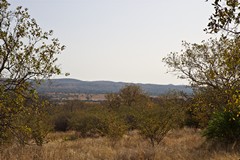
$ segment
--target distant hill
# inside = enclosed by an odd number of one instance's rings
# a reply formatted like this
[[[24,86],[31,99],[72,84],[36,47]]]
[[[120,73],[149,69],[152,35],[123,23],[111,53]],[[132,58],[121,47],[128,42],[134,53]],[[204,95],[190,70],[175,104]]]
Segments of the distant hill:
[[[117,82],[107,81],[84,81],[73,79],[51,79],[53,80],[48,80],[43,83],[36,89],[41,93],[74,93],[95,94],[117,93],[123,86],[130,84],[134,84],[132,83]],[[182,91],[188,93],[192,93],[192,92],[191,88],[186,86],[187,85],[164,85],[148,84],[144,84],[139,83],[135,84],[138,85],[148,94],[152,96],[156,96],[165,93],[170,90],[177,90]]]

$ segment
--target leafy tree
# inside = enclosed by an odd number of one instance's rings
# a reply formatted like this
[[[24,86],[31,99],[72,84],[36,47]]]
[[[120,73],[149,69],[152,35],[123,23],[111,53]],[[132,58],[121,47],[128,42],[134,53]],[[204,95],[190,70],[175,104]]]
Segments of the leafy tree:
[[[184,115],[185,111],[182,107],[181,104],[176,101],[172,101],[172,99],[165,99],[165,103],[161,105],[159,105],[155,104],[155,105],[149,108],[136,108],[134,116],[135,116],[137,123],[137,128],[140,132],[141,135],[146,138],[150,142],[153,147],[157,144],[159,144],[169,131],[175,128],[180,126],[184,118]]]
[[[239,76],[240,74],[239,69],[240,65],[240,47],[240,38],[231,39],[227,39],[222,36],[219,40],[215,39],[211,39],[206,42],[202,42],[202,44],[195,44],[183,43],[186,49],[180,53],[171,53],[165,58],[162,60],[172,69],[171,71],[179,73],[179,77],[184,79],[188,79],[191,85],[196,88],[196,96],[195,98],[197,106],[204,107],[204,109],[208,108],[212,108],[213,110],[221,108],[222,109],[231,101],[233,97],[240,88],[240,80]],[[208,113],[211,114],[211,112]]]
[[[194,93],[194,97],[192,98],[192,102],[193,106],[191,107],[191,111],[194,116],[192,118],[196,120],[197,123],[198,121],[198,127],[204,127],[208,125],[208,121],[212,118],[212,114],[216,111],[223,111],[225,107],[228,102],[228,99],[229,95],[227,94],[222,90],[217,90],[210,87],[201,87],[203,88],[196,89]]]
[[[127,106],[131,106],[129,107],[136,105],[144,105],[147,100],[147,96],[143,91],[140,86],[134,85],[126,85],[125,87],[120,90],[119,94],[121,101],[122,104]]]
[[[142,106],[147,105],[147,103],[149,100],[149,98],[144,92],[141,88],[141,87],[137,85],[131,84],[132,85],[127,85],[120,90],[119,93],[111,93],[107,95],[106,94],[106,98],[105,105],[109,108],[113,109],[117,109],[121,106],[133,107],[134,106]]]
[[[137,125],[136,118],[134,114],[135,109],[137,108],[144,107],[148,107],[152,105],[150,99],[144,92],[141,88],[141,87],[136,85],[130,84],[132,85],[127,85],[120,90],[119,93],[113,93],[106,95],[106,99],[105,106],[112,111],[117,112],[119,115],[124,121],[128,127],[129,130],[132,130],[138,128],[136,127]]]
[[[209,19],[208,27],[204,30],[211,32],[209,33],[216,33],[220,31],[224,31],[228,33],[230,33],[234,35],[239,35],[240,31],[239,32],[240,14],[240,3],[237,1],[239,0],[210,0],[213,1],[212,6],[213,4],[214,8],[215,11]]]
[[[113,93],[109,93],[111,94],[108,94],[105,96],[106,100],[105,105],[109,108],[114,109],[118,109],[120,107],[121,103],[121,99],[119,95],[120,94]]]
[[[240,38],[233,39],[229,40],[224,38],[220,38],[219,40],[215,39],[211,39],[206,42],[202,42],[202,44],[191,44],[184,42],[183,45],[185,49],[182,53],[175,52],[171,53],[165,58],[163,60],[172,70],[170,71],[179,73],[179,78],[185,79],[189,79],[191,86],[203,87],[208,86],[215,89],[229,89],[233,86],[237,86],[239,83],[239,69],[240,56],[239,52]]]
[[[35,19],[31,18],[27,9],[23,9],[22,7],[18,7],[14,10],[9,9],[10,4],[6,0],[2,0],[0,3],[0,115],[0,138],[1,142],[5,142],[7,139],[17,137],[20,129],[24,132],[30,132],[31,136],[35,136],[32,126],[28,123],[22,122],[20,116],[30,115],[36,117],[40,116],[43,113],[45,102],[41,102],[33,86],[41,82],[41,79],[49,78],[55,74],[60,74],[60,70],[56,63],[57,60],[56,55],[60,53],[64,48],[56,38],[52,38],[53,31],[45,32],[40,28]]]

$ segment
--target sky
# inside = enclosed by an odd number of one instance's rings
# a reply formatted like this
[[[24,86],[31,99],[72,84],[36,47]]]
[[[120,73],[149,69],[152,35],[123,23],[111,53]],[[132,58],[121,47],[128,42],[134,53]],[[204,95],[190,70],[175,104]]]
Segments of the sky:
[[[167,56],[171,52],[179,52],[182,48],[182,41],[186,41],[192,43],[198,43],[213,36],[205,33],[203,30],[207,25],[208,19],[213,11],[211,4],[202,0],[105,0],[10,0],[11,7],[22,6],[29,9],[29,13],[45,31],[53,30],[55,35],[66,48],[58,58],[58,62],[63,73],[71,73],[67,78],[72,78],[89,81],[106,80],[119,82],[142,83],[165,84],[189,84],[186,80],[177,79],[176,75],[172,73],[167,73],[168,69],[162,61],[162,58]],[[64,74],[60,76],[55,76],[52,78],[63,78]]]

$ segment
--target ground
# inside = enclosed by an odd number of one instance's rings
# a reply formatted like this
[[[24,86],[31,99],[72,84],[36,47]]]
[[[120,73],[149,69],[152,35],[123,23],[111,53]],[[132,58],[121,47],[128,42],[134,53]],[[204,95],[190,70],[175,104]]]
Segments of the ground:
[[[231,151],[231,149],[220,146],[213,146],[206,142],[205,138],[201,137],[201,130],[186,128],[181,128],[183,129],[174,130],[168,133],[168,134],[158,146],[152,147],[148,141],[140,136],[136,131],[130,132],[121,139],[117,141],[113,141],[105,137],[91,138],[77,138],[76,134],[75,132],[59,133],[51,133],[48,135],[46,143],[42,146],[31,145],[24,147],[15,146],[15,145],[2,149],[0,157],[1,160],[67,160],[177,160],[240,160],[240,152]]]

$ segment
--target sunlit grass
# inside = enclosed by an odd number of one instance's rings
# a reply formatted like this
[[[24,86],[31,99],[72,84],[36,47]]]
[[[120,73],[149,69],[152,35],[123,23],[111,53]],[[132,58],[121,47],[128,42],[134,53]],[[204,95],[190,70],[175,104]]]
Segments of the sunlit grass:
[[[42,147],[33,145],[24,147],[14,146],[2,149],[0,159],[3,160],[52,160],[99,160],[143,160],[147,159],[166,160],[203,160],[201,159],[210,160],[238,160],[240,156],[239,152],[227,152],[223,150],[212,150],[201,135],[199,130],[197,130],[186,128],[183,129],[171,131],[163,140],[159,145],[153,148],[149,142],[141,137],[136,131],[130,132],[121,139],[115,143],[111,142],[108,138],[103,137],[95,138],[77,138],[76,132],[56,133],[52,133],[48,135],[47,142]]]

